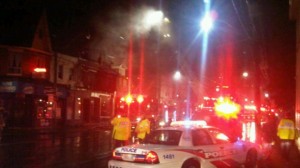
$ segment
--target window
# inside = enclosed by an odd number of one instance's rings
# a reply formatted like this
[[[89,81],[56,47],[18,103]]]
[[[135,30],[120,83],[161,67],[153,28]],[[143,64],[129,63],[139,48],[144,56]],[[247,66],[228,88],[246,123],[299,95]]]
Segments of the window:
[[[216,141],[216,143],[220,144],[223,143],[221,144],[226,143],[230,143],[230,140],[228,136],[219,130],[217,129],[210,129],[209,131],[212,136],[213,136]]]
[[[10,62],[8,73],[11,74],[20,74],[22,73],[21,68],[21,56],[17,53],[11,53],[11,57]]]
[[[178,145],[181,137],[182,132],[181,131],[173,130],[157,130],[149,134],[146,140],[146,143],[155,144],[172,145]]]
[[[213,143],[211,138],[208,133],[204,130],[199,129],[197,130],[193,130],[192,133],[192,139],[194,146],[205,145],[212,145]]]

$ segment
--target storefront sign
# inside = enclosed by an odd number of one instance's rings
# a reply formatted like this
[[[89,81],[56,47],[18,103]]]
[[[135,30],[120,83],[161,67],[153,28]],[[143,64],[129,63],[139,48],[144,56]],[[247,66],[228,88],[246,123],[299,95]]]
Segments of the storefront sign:
[[[15,92],[16,90],[16,83],[11,81],[9,82],[1,82],[0,85],[0,92]]]
[[[27,86],[23,88],[23,93],[26,94],[33,94],[34,92],[34,87],[32,86]]]
[[[111,95],[97,92],[92,92],[91,95],[91,97],[100,98],[102,96],[106,96],[106,97]]]

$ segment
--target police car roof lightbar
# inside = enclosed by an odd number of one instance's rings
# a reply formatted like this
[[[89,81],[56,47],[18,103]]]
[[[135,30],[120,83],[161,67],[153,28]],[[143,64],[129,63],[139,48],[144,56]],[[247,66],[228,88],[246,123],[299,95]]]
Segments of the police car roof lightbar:
[[[189,120],[185,121],[174,121],[169,125],[174,126],[205,126],[207,125],[206,121],[202,120],[194,120],[190,121]]]

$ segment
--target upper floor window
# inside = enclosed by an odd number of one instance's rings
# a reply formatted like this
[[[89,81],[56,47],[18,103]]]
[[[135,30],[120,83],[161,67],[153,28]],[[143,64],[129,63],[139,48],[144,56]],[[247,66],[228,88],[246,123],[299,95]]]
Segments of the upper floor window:
[[[22,73],[21,64],[22,60],[21,59],[21,55],[18,54],[20,53],[11,53],[11,55],[9,65],[8,73],[11,74],[20,74]]]

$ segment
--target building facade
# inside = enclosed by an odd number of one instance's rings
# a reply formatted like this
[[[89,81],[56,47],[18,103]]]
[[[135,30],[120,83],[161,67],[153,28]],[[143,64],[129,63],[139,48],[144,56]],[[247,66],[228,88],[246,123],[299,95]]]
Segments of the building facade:
[[[107,126],[108,122],[113,114],[115,97],[117,90],[117,78],[119,78],[119,74],[108,66],[100,64],[96,61],[92,60],[83,59],[77,56],[71,56],[53,51],[51,45],[47,22],[47,20],[44,13],[38,23],[36,31],[34,33],[31,46],[5,45],[0,45],[0,100],[4,106],[6,118],[7,127],[53,127],[71,125],[79,125],[93,123]]]
[[[0,67],[0,73],[1,77],[0,84],[0,97],[3,103],[7,113],[7,126],[30,126],[47,125],[51,123],[43,120],[52,116],[53,104],[49,102],[53,96],[53,85],[49,82],[50,74],[49,72],[52,54],[53,53],[37,50],[38,49],[11,46],[0,46],[1,54],[1,62],[3,66]],[[61,94],[62,97],[67,95]],[[48,108],[41,108],[46,107]]]
[[[299,130],[300,128],[300,49],[299,51],[300,43],[300,1],[298,0],[291,0],[289,1],[290,7],[289,13],[291,21],[292,20],[295,20],[296,22],[296,90],[295,115],[296,126]]]

